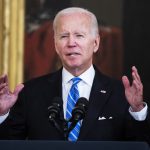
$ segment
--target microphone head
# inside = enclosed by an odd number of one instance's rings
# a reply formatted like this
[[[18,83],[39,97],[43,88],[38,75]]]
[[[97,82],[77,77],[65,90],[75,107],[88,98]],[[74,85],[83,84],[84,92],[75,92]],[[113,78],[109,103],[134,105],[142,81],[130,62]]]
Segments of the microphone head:
[[[71,122],[72,120],[77,121],[81,120],[85,117],[88,107],[88,100],[86,98],[82,97],[80,97],[77,102],[74,109],[72,111],[72,115]]]
[[[58,97],[54,97],[54,99],[52,101],[52,105],[57,107],[62,108],[63,104],[62,98]]]
[[[48,111],[49,119],[54,119],[55,117],[55,119],[59,117],[60,116],[60,112],[62,108],[63,102],[61,98],[60,97],[56,97],[52,100],[52,104],[48,107]]]
[[[87,99],[84,97],[80,97],[77,102],[75,106],[76,107],[80,107],[78,106],[84,107],[85,110],[87,110],[88,104],[89,103]]]

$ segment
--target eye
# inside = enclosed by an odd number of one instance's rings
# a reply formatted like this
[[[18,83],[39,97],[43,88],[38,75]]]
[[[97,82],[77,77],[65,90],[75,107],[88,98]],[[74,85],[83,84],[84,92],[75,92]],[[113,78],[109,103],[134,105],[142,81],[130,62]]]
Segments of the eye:
[[[84,35],[80,34],[75,35],[80,38],[80,37],[84,37]]]
[[[65,35],[60,36],[61,39],[67,38],[69,36]]]

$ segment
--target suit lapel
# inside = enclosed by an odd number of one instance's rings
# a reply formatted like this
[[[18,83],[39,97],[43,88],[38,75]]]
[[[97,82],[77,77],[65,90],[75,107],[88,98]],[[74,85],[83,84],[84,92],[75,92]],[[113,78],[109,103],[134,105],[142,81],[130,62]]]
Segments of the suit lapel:
[[[60,70],[53,74],[49,77],[48,77],[47,81],[48,81],[49,90],[48,88],[49,91],[49,96],[55,97],[59,97],[62,98],[62,69],[60,69]],[[44,93],[48,93],[47,91]]]
[[[111,92],[110,85],[108,78],[104,76],[99,72],[96,69],[96,72],[90,96],[89,101],[88,111],[84,120],[82,124],[81,131],[80,130],[79,140],[81,140],[85,137],[89,130],[95,130],[91,128],[94,123],[95,121],[96,120],[98,119],[98,115],[101,114]]]
[[[46,83],[44,89],[43,87],[44,93],[43,99],[45,100],[46,109],[47,108],[51,105],[52,105],[53,99],[56,97],[60,97],[62,100],[62,69],[60,69],[60,70],[54,73],[55,74],[50,74],[46,79]],[[62,106],[61,116],[63,117],[63,108]],[[62,103],[64,102],[59,102]]]

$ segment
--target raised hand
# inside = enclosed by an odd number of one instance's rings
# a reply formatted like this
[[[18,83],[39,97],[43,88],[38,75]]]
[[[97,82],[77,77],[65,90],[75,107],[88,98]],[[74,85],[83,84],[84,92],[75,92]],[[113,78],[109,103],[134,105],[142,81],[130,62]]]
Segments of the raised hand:
[[[7,75],[4,75],[0,77],[0,116],[5,115],[9,110],[15,103],[18,97],[19,92],[21,91],[24,86],[25,85],[21,84],[17,85],[14,91],[12,93],[10,90],[8,84],[8,79]]]
[[[142,110],[144,108],[143,99],[143,85],[141,81],[140,77],[137,70],[135,66],[133,66],[132,69],[132,76],[133,80],[131,85],[130,83],[127,76],[123,76],[122,79],[122,81],[124,85],[125,90],[125,94],[126,98],[130,105],[132,109],[132,111],[136,111],[135,112]]]

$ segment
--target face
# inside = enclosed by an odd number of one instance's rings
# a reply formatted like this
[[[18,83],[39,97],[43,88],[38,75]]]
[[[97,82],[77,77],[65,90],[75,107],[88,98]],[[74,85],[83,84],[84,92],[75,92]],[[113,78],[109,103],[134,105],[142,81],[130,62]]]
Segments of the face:
[[[58,18],[56,28],[54,29],[55,35],[55,45],[56,51],[58,54],[61,60],[64,67],[70,72],[74,75],[79,75],[82,73],[91,66],[92,62],[93,54],[94,53],[98,50],[99,44],[99,36],[97,35],[98,36],[93,35],[92,31],[91,30],[90,17],[85,14],[83,14],[75,13],[77,14],[65,15]]]

